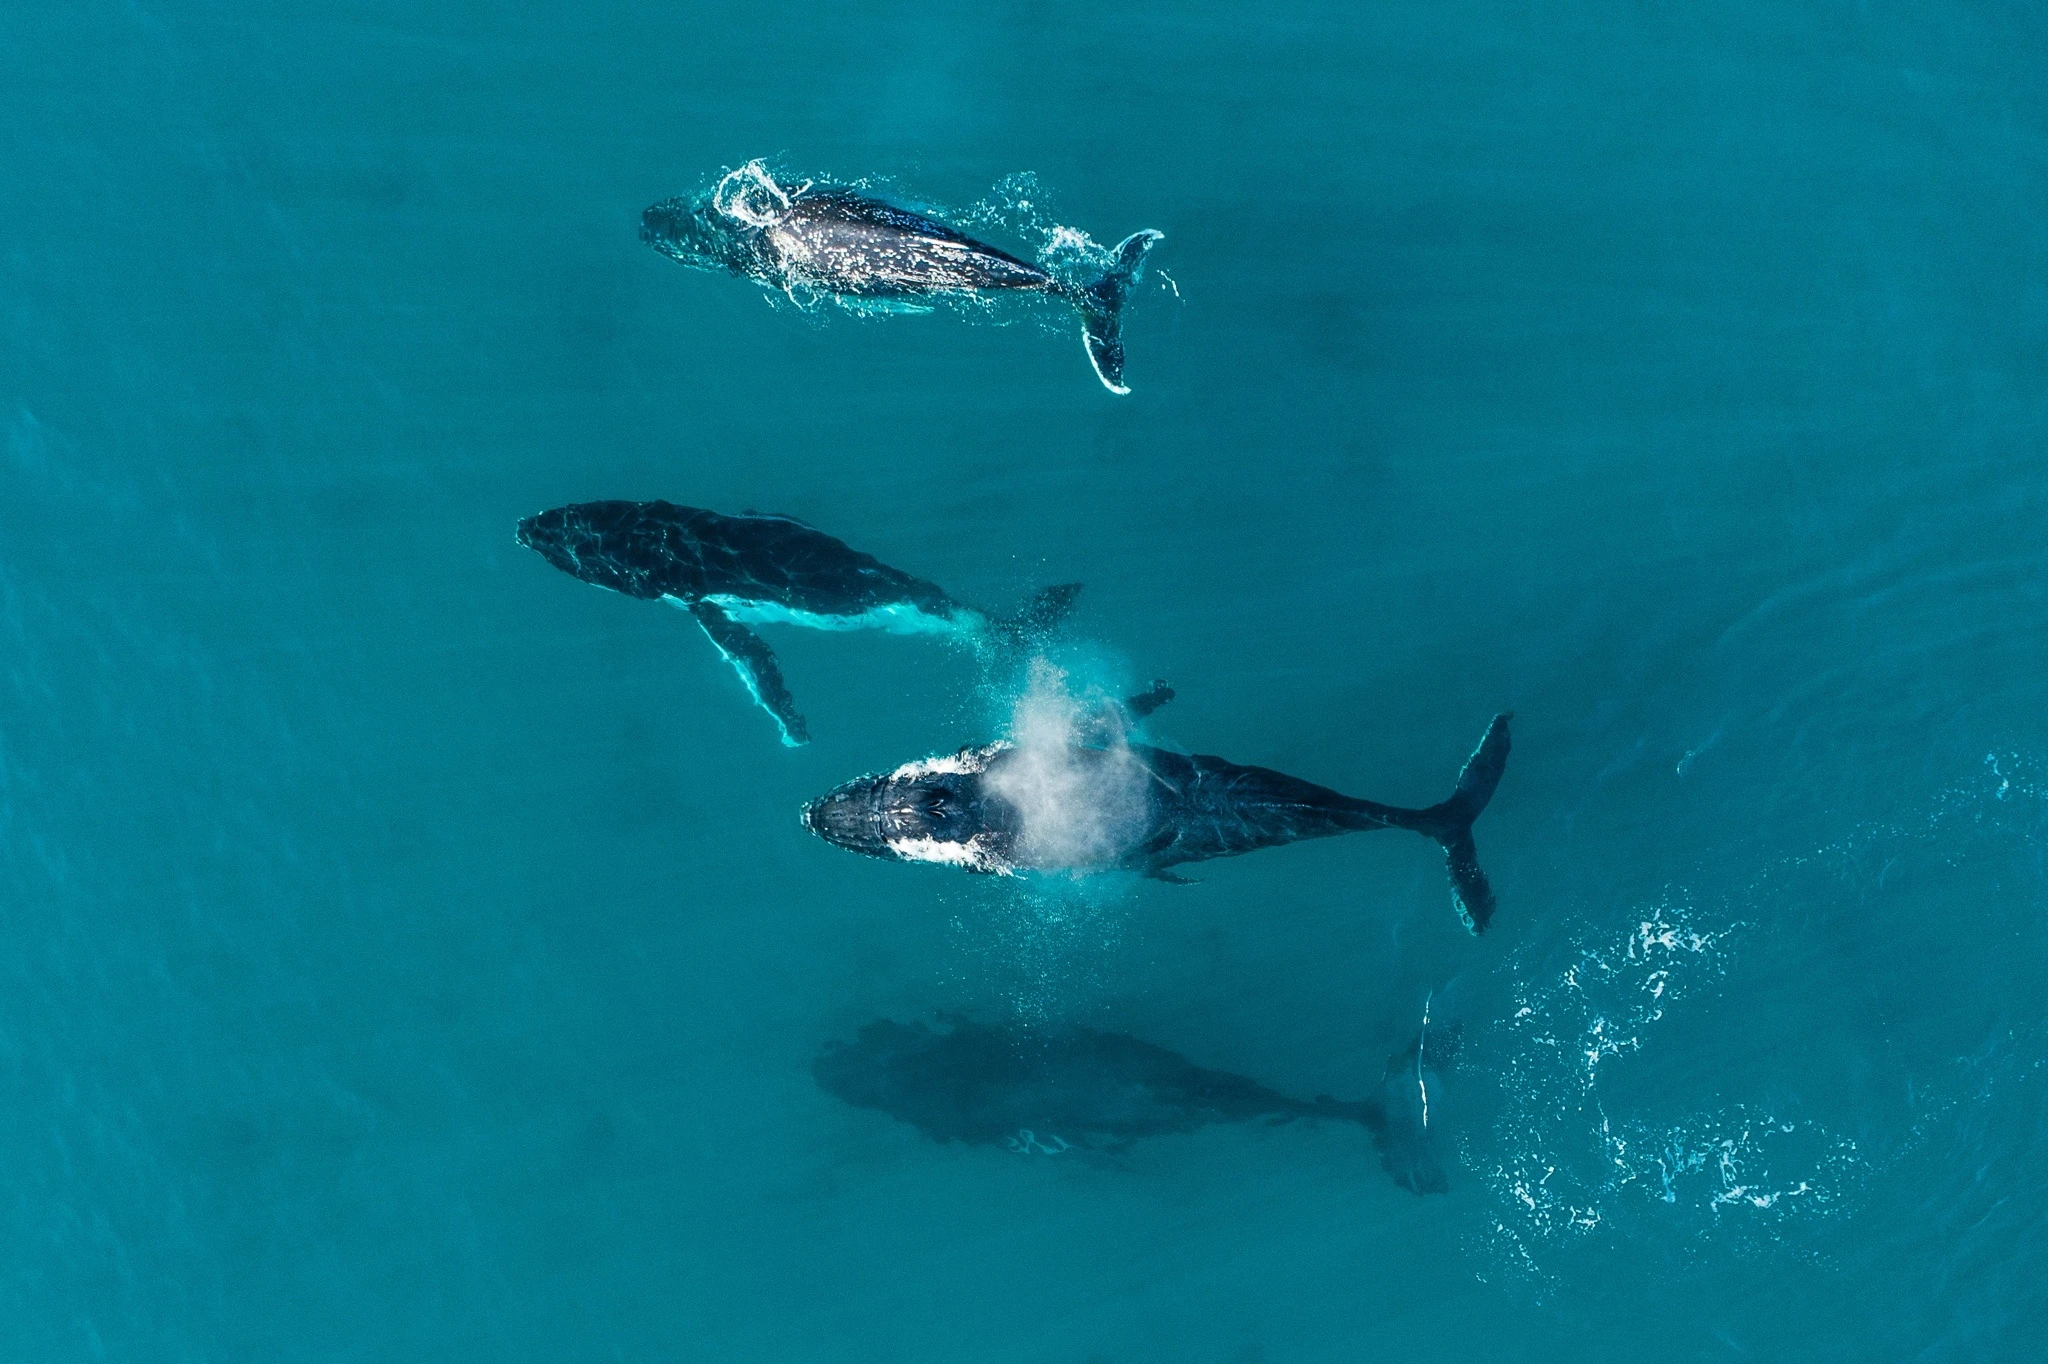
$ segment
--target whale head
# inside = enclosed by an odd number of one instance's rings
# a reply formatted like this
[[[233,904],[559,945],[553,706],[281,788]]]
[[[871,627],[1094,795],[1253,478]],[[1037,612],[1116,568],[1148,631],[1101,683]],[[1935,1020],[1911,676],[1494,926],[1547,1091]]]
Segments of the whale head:
[[[557,508],[520,519],[514,536],[519,544],[538,553],[552,565],[573,575],[577,570],[577,549],[582,538],[571,529],[568,508]]]
[[[746,275],[758,267],[757,230],[718,211],[708,202],[673,197],[650,206],[643,211],[640,236],[645,243],[679,263],[692,268]]]
[[[557,569],[588,583],[640,598],[662,596],[662,589],[653,580],[652,565],[658,562],[647,553],[649,545],[660,546],[664,524],[649,519],[640,504],[625,502],[592,502],[554,508],[522,519],[515,530],[518,543],[536,552]]]
[[[866,776],[843,784],[805,807],[800,818],[807,829],[842,849],[889,860],[938,863],[980,873],[1014,874],[1010,853],[1015,841],[1015,811],[984,788],[981,778],[990,761],[1009,746],[996,744],[905,765],[888,774]]]

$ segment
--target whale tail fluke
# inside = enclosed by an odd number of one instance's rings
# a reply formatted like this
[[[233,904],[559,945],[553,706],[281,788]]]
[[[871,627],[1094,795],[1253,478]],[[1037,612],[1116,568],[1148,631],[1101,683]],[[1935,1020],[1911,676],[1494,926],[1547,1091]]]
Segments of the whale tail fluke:
[[[1435,1074],[1454,1065],[1460,1030],[1457,1025],[1432,1031],[1425,1019],[1422,1031],[1405,1048],[1389,1056],[1376,1089],[1361,1101],[1349,1102],[1319,1095],[1314,1101],[1315,1116],[1354,1121],[1368,1129],[1382,1167],[1398,1186],[1420,1196],[1449,1192],[1449,1181],[1430,1130],[1429,1087]]]
[[[1025,648],[1041,640],[1055,628],[1071,610],[1083,587],[1080,582],[1055,585],[1042,590],[1025,601],[1014,613],[992,621],[994,631],[1003,644],[1013,648]]]
[[[1453,795],[1439,804],[1411,814],[1399,823],[1435,838],[1445,849],[1454,905],[1467,927],[1476,935],[1484,932],[1495,910],[1494,894],[1479,861],[1471,827],[1487,806],[1503,774],[1510,749],[1509,712],[1497,715],[1460,773]]]
[[[1125,355],[1121,337],[1122,311],[1142,273],[1146,257],[1153,246],[1163,238],[1164,233],[1148,229],[1130,235],[1115,248],[1115,261],[1100,278],[1070,294],[1081,314],[1087,353],[1100,380],[1112,393],[1123,395],[1130,391],[1123,381]]]

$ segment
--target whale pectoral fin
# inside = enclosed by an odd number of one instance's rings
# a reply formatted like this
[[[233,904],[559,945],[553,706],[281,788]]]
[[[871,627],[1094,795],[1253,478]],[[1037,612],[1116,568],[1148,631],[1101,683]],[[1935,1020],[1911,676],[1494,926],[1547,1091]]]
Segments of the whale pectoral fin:
[[[1083,748],[1105,748],[1119,743],[1134,725],[1174,697],[1174,690],[1163,681],[1155,681],[1145,692],[1117,701],[1106,701],[1084,716],[1077,727],[1074,743]]]
[[[1145,875],[1149,878],[1168,884],[1177,885],[1195,885],[1199,882],[1162,869],[1148,871]]]
[[[1070,611],[1083,587],[1082,583],[1065,583],[1046,588],[1035,594],[1010,615],[990,622],[998,640],[1009,648],[1024,649],[1042,642]]]
[[[1176,692],[1163,680],[1155,680],[1145,692],[1126,698],[1123,703],[1124,708],[1132,717],[1141,719],[1147,716],[1175,698]]]
[[[795,747],[808,743],[807,727],[784,681],[772,650],[755,634],[706,601],[690,602],[688,610],[723,657],[733,666],[755,701],[777,721],[783,745]]]

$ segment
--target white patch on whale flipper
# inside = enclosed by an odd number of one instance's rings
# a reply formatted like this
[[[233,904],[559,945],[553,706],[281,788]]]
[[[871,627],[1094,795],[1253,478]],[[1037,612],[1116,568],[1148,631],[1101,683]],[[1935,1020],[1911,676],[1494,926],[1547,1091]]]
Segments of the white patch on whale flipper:
[[[733,619],[750,624],[785,624],[830,631],[881,630],[898,635],[931,634],[975,635],[985,628],[985,622],[975,613],[963,610],[959,616],[950,618],[933,616],[908,603],[890,603],[856,615],[838,616],[806,612],[769,601],[720,594],[704,597]]]
[[[755,704],[775,720],[783,745],[796,748],[808,742],[806,727],[781,677],[778,664],[762,640],[706,603],[692,609],[678,600],[677,605],[685,605],[719,655],[734,669]]]

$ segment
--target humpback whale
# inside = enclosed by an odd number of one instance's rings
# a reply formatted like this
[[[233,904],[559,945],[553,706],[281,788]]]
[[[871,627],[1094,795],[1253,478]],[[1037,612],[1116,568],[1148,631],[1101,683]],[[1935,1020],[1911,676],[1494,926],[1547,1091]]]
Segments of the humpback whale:
[[[779,184],[760,160],[727,173],[708,196],[666,199],[643,210],[642,241],[684,265],[747,277],[792,297],[831,294],[857,307],[893,311],[926,311],[920,300],[937,297],[1038,294],[1064,300],[1079,312],[1087,354],[1101,382],[1113,393],[1125,395],[1122,311],[1143,270],[1146,256],[1164,234],[1153,230],[1135,232],[1112,249],[1107,267],[1093,279],[1069,280],[924,215],[839,187]]]
[[[828,630],[881,629],[897,633],[936,633],[968,641],[1019,644],[1051,628],[1070,608],[1082,585],[1072,582],[1043,590],[1008,617],[992,618],[962,604],[934,584],[895,569],[792,517],[748,511],[735,516],[659,501],[600,501],[556,507],[519,521],[516,540],[580,581],[642,599],[665,599],[688,611],[739,676],[756,702],[776,720],[784,745],[807,743],[808,733],[771,650],[748,626],[763,623],[787,623]]]
[[[1330,1119],[1359,1123],[1371,1133],[1383,1167],[1401,1186],[1419,1194],[1445,1191],[1449,1185],[1414,1096],[1422,1084],[1416,1045],[1390,1057],[1377,1091],[1359,1102],[1293,1099],[1246,1077],[1200,1067],[1168,1049],[1128,1035],[1066,1024],[1043,1028],[991,1026],[956,1015],[941,1015],[941,1028],[882,1019],[863,1025],[852,1043],[827,1045],[812,1065],[819,1086],[850,1105],[884,1113],[938,1142],[1000,1147],[1021,1154],[1061,1154],[1071,1151],[1121,1151],[1140,1139],[1228,1123]],[[1441,1035],[1430,1039],[1432,1067],[1449,1062],[1452,1042]]]
[[[1354,798],[1279,771],[1127,742],[1116,714],[1049,746],[1002,740],[849,781],[804,807],[803,826],[840,848],[885,859],[948,864],[978,873],[1127,870],[1170,882],[1182,881],[1170,868],[1313,838],[1388,828],[1408,829],[1434,839],[1445,850],[1454,907],[1473,934],[1483,933],[1494,913],[1495,897],[1478,860],[1471,827],[1495,792],[1509,753],[1509,714],[1495,716],[1446,800],[1424,808],[1402,808]],[[1141,717],[1174,695],[1162,682],[1121,706],[1124,717]]]

